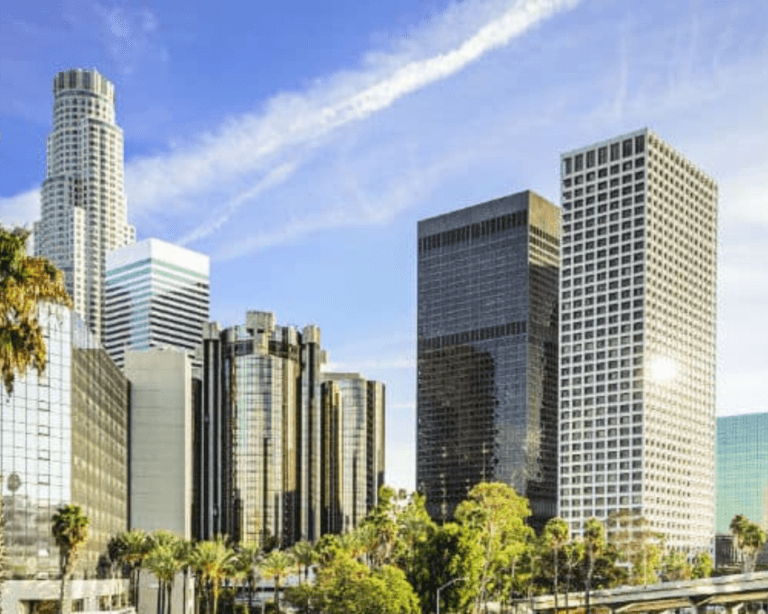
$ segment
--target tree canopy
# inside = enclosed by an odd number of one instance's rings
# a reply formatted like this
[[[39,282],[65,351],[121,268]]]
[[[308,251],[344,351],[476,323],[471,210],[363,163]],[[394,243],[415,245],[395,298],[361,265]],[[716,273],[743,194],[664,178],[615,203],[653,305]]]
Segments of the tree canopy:
[[[38,307],[45,302],[69,306],[73,305],[66,290],[62,273],[46,259],[27,255],[25,246],[29,233],[22,229],[8,230],[0,227],[0,312],[3,316],[0,326],[0,374],[8,394],[12,393],[16,376],[25,373],[29,367],[34,367],[40,375],[45,371],[47,350],[42,329],[38,319]]]

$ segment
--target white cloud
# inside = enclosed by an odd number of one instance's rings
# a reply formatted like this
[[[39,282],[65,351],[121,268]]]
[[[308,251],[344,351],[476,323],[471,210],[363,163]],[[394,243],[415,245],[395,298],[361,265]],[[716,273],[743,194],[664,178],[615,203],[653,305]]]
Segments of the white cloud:
[[[40,214],[40,190],[34,189],[9,197],[0,197],[0,222],[10,226],[21,226],[26,225],[38,219]]]
[[[234,213],[246,203],[254,199],[274,186],[284,182],[292,176],[296,169],[296,163],[287,163],[279,166],[271,171],[250,188],[234,197],[223,207],[214,212],[213,216],[177,241],[181,245],[186,245],[215,233],[229,220]]]
[[[168,155],[149,157],[133,161],[127,170],[127,182],[132,210],[142,215],[175,200],[178,207],[183,198],[216,188],[223,181],[233,180],[246,173],[262,171],[274,163],[274,158],[299,149],[351,123],[362,120],[390,106],[400,98],[456,73],[488,52],[503,46],[535,25],[559,11],[574,6],[577,0],[529,0],[513,2],[501,15],[496,15],[455,46],[426,58],[404,60],[404,54],[367,56],[367,70],[335,75],[300,94],[280,94],[268,101],[262,113],[246,115],[227,121],[216,133],[203,136],[195,145]],[[425,40],[424,45],[434,45],[433,41]],[[412,44],[419,45],[418,35]]]
[[[130,74],[136,71],[140,63],[149,57],[162,60],[167,59],[168,54],[167,50],[159,41],[159,22],[155,14],[147,8],[131,9],[116,5],[103,5],[95,2],[93,9],[100,23],[102,40],[112,58],[124,74]]]

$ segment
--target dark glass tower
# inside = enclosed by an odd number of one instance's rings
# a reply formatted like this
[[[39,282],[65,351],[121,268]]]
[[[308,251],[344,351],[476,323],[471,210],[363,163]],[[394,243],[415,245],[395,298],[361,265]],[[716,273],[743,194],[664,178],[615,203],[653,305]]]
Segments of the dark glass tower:
[[[535,524],[542,524],[556,513],[557,429],[557,308],[560,214],[556,206],[532,192],[527,191],[418,222],[418,298],[417,489],[427,496],[427,508],[432,517],[441,521],[452,518],[455,508],[475,484],[484,481],[502,481],[530,499]]]

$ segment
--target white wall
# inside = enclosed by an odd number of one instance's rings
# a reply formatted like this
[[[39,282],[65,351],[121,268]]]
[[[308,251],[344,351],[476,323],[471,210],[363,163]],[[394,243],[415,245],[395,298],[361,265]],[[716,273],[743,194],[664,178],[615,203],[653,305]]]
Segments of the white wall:
[[[130,473],[130,527],[152,531],[163,528],[187,539],[191,538],[192,472],[192,431],[193,427],[191,369],[188,356],[182,350],[164,348],[126,351],[124,372],[131,382],[130,444],[131,448]]]

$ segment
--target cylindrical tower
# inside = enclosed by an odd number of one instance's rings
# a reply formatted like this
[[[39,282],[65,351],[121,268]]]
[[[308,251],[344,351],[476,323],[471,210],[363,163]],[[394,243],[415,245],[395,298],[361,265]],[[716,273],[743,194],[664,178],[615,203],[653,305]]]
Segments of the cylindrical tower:
[[[66,287],[72,296],[76,310],[101,340],[104,295],[105,257],[107,252],[135,241],[135,230],[128,224],[124,180],[123,134],[115,119],[115,86],[95,70],[72,69],[57,74],[53,81],[54,105],[54,125],[47,142],[47,173],[42,188],[41,219],[35,226],[36,253],[48,258],[65,273]]]

